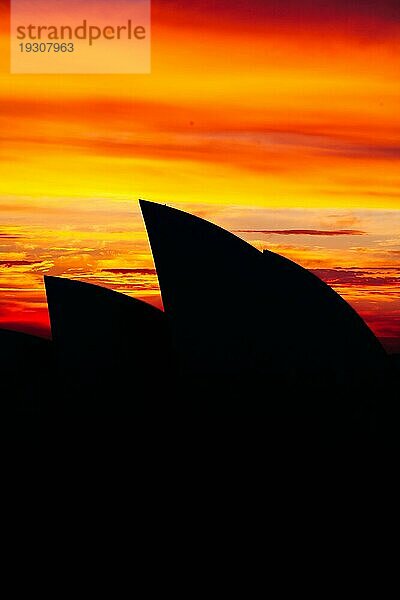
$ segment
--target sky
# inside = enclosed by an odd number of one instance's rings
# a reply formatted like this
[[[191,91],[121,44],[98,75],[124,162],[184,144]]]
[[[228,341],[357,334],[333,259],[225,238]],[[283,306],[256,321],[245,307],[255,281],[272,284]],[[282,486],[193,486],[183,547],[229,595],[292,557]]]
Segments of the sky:
[[[400,351],[400,6],[398,1],[343,0],[229,1],[152,0],[152,72],[145,75],[18,75],[9,73],[8,2],[0,0],[0,326],[49,336],[49,323],[42,275],[64,276],[103,285],[161,306],[157,278],[137,200],[141,198],[167,204],[197,214],[241,236],[257,248],[275,251],[310,269],[340,293],[357,310],[390,351]],[[118,11],[118,0],[111,5]]]

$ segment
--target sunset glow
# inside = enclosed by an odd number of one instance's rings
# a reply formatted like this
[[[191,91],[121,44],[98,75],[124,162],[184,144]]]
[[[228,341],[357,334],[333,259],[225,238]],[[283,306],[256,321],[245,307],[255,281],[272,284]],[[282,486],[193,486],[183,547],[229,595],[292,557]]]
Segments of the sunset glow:
[[[258,248],[275,251],[314,271],[354,306],[390,350],[400,351],[400,86],[399,3],[389,0],[345,3],[334,0],[322,4],[311,0],[269,1],[186,1],[152,0],[152,71],[150,75],[18,75],[9,73],[8,2],[1,1],[0,146],[0,326],[49,335],[49,326],[42,275],[63,275],[107,286],[160,306],[157,278],[137,200],[142,198],[175,206],[210,220],[239,235]]]

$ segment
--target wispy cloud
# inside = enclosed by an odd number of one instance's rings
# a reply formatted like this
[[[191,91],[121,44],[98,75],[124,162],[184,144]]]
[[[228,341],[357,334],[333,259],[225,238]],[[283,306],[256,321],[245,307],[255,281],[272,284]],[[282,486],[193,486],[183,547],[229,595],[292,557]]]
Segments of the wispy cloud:
[[[15,240],[20,238],[20,236],[12,234],[2,233],[0,233],[0,240],[4,239],[9,240]]]
[[[108,269],[102,269],[102,272],[110,273],[115,274],[126,275],[124,274],[131,275],[129,274],[138,275],[153,275],[157,274],[155,269],[140,268],[110,268]]]
[[[267,235],[277,234],[278,235],[299,235],[322,236],[335,236],[358,235],[365,235],[366,231],[351,229],[323,230],[315,229],[284,229],[270,230],[248,229],[240,229],[234,231],[241,233],[257,233]]]
[[[331,285],[338,285],[366,287],[396,286],[400,284],[400,270],[398,276],[391,274],[389,275],[377,273],[374,271],[369,270],[335,269],[313,269],[312,272],[327,283]]]
[[[42,261],[19,260],[0,260],[0,267],[9,268],[24,266],[29,266],[37,264],[41,264]]]

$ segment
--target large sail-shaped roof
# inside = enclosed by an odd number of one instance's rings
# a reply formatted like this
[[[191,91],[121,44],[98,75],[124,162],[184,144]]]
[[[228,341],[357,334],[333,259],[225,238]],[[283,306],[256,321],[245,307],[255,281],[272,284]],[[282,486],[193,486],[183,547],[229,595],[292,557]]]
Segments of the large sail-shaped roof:
[[[385,360],[385,353],[379,342],[359,316],[339,295],[308,271],[274,253],[262,253],[238,237],[196,216],[163,205],[141,200],[141,207],[149,238],[157,271],[166,314],[170,317],[182,363],[188,371],[200,373],[228,373],[251,372],[303,376],[322,372],[338,380],[349,377],[357,367],[373,367]]]

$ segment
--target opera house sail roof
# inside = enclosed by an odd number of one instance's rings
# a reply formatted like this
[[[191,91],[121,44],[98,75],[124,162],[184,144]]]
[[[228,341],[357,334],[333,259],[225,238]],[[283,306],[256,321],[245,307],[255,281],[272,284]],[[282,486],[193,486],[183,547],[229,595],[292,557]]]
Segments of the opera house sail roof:
[[[175,343],[184,369],[191,373],[245,374],[292,375],[312,376],[319,373],[339,381],[352,376],[357,369],[379,368],[386,359],[386,354],[378,340],[359,316],[338,294],[306,269],[272,252],[261,252],[238,237],[219,227],[196,216],[156,203],[140,201],[142,211],[158,275],[165,311],[172,324]]]
[[[169,375],[171,353],[168,330],[165,316],[163,312],[144,302],[99,286],[58,277],[45,277],[45,283],[54,345],[60,370],[64,375],[66,381],[70,381],[73,389],[82,396],[82,389],[86,390],[85,400],[94,403],[101,397],[109,403],[111,394],[113,404],[127,407],[131,403],[139,401],[133,394],[126,394],[127,387],[133,390],[138,386],[132,384],[137,380],[145,382],[157,372],[161,378]]]

